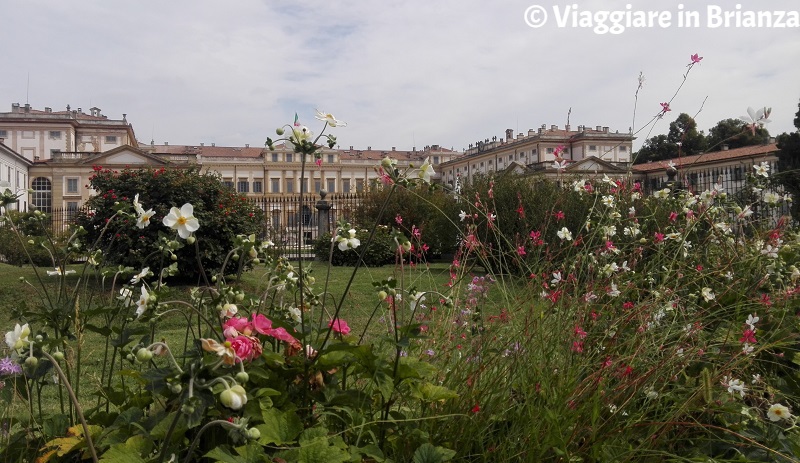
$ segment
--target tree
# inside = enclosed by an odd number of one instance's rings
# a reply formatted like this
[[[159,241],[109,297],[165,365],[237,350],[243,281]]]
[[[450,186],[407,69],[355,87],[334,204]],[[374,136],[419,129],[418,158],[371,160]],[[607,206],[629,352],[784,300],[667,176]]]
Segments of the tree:
[[[791,133],[784,133],[777,137],[777,145],[779,149],[778,156],[778,173],[773,177],[776,183],[782,187],[784,191],[791,194],[794,200],[791,205],[791,211],[792,217],[796,220],[800,220],[800,103],[793,123],[797,130]]]
[[[99,193],[86,201],[91,212],[80,214],[77,222],[87,230],[87,243],[93,243],[100,239],[98,248],[104,251],[104,264],[118,264],[133,267],[138,270],[146,266],[154,271],[171,264],[171,255],[162,238],[178,243],[177,249],[173,249],[180,278],[195,278],[199,276],[197,251],[205,271],[210,272],[219,271],[233,245],[236,235],[247,235],[260,232],[263,215],[261,210],[223,184],[217,173],[201,173],[198,168],[149,170],[139,169],[125,169],[117,172],[95,165],[95,173],[90,179],[90,186]],[[184,240],[178,239],[174,231],[164,226],[162,221],[172,207],[180,207],[186,203],[192,204],[200,227],[194,234],[199,246],[190,245]],[[132,204],[136,194],[145,211],[151,209],[156,213],[151,217],[149,226],[138,228]],[[106,228],[106,223],[121,207],[132,214],[119,214]],[[234,272],[237,264],[231,261],[225,271]]]
[[[697,131],[697,125],[693,118],[685,113],[681,113],[676,120],[671,123],[667,135],[657,135],[645,141],[642,147],[637,153],[634,159],[634,165],[654,161],[661,161],[676,158],[680,156],[688,156],[703,153],[706,148],[706,139],[703,133]]]
[[[743,121],[739,119],[729,118],[718,122],[717,125],[711,128],[707,137],[707,144],[710,151],[720,151],[723,145],[727,145],[731,149],[741,148],[747,146],[758,145],[769,139],[769,133],[767,129],[761,126],[757,127],[754,134],[750,129]]]

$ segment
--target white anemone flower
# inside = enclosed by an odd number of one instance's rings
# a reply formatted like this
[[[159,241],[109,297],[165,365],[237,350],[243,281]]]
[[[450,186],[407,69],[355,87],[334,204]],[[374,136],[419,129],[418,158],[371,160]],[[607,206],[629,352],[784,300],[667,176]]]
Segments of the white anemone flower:
[[[138,228],[143,229],[150,224],[150,220],[155,214],[154,209],[150,209],[146,211],[143,210],[138,213],[136,225]]]
[[[424,162],[420,168],[418,175],[425,183],[431,183],[431,177],[436,174],[430,161],[430,156]]]
[[[315,117],[318,120],[325,122],[332,127],[345,127],[348,125],[344,122],[336,119],[332,114],[321,111],[317,109]]]
[[[61,267],[57,267],[52,271],[47,271],[47,275],[50,276],[59,276],[73,274],[77,272],[74,270],[69,270],[63,271]]]
[[[292,133],[290,136],[290,141],[294,144],[299,144],[304,141],[309,141],[313,137],[313,133],[308,127],[304,126],[298,126],[296,127],[292,127]]]
[[[347,233],[347,237],[343,236],[337,236],[336,240],[338,244],[338,248],[342,251],[346,251],[349,249],[356,249],[360,244],[360,240],[356,236],[356,229],[350,229]]]
[[[459,214],[460,221],[463,222],[468,215],[465,211],[461,210]]]
[[[792,416],[787,407],[781,404],[774,404],[769,407],[767,412],[767,416],[771,421],[776,422],[782,420],[788,420],[792,418]]]
[[[140,297],[136,302],[137,308],[135,312],[138,319],[143,315],[147,308],[147,305],[150,299],[150,295],[144,285],[141,288],[141,293]]]
[[[131,280],[131,284],[137,285],[143,278],[147,277],[150,273],[149,267],[144,267],[141,272],[136,275],[135,274]]]
[[[134,198],[133,200],[133,204],[134,208],[137,213],[138,214],[142,214],[145,212],[142,205],[139,202],[139,194],[137,193]]]
[[[755,134],[755,131],[758,126],[762,127],[771,122],[769,118],[771,112],[771,108],[764,107],[760,108],[756,111],[752,107],[748,107],[748,116],[741,116],[740,119],[747,124],[750,129],[752,134]]]
[[[711,288],[705,287],[701,289],[701,295],[706,302],[709,302],[715,299],[715,295],[712,290]]]
[[[10,350],[19,350],[29,343],[28,337],[30,334],[30,329],[28,324],[21,325],[16,323],[14,330],[6,333],[5,337],[5,341]]]
[[[755,170],[755,174],[758,176],[769,177],[770,165],[766,162],[762,162],[758,165],[754,165],[753,167]]]
[[[199,222],[193,215],[193,207],[190,203],[186,203],[179,209],[176,207],[172,207],[169,214],[164,217],[163,222],[164,225],[178,231],[179,236],[184,239],[188,238],[192,233],[199,229]]]
[[[572,241],[573,238],[571,233],[567,227],[563,227],[562,229],[557,232],[557,235],[561,240]]]

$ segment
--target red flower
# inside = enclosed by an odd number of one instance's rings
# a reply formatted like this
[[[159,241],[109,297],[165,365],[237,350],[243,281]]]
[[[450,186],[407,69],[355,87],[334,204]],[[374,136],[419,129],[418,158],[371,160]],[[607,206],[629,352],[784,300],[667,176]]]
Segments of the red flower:
[[[481,409],[480,405],[478,404],[477,404],[473,406],[471,410],[472,413],[478,413]]]
[[[748,328],[743,331],[743,335],[742,336],[739,340],[739,342],[744,343],[754,344],[758,342],[757,341],[755,337],[755,331],[749,328]]]
[[[696,53],[690,56],[691,62],[689,65],[690,66],[698,63],[704,58],[700,56],[698,56],[700,55]]]

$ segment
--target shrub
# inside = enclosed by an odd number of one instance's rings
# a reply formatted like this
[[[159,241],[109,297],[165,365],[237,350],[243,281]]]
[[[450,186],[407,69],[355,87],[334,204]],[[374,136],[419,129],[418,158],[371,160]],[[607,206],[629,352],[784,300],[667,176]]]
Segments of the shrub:
[[[363,257],[363,265],[370,266],[380,266],[393,263],[395,259],[395,251],[396,245],[393,240],[390,230],[384,226],[378,226],[372,240]],[[361,249],[354,252],[353,250],[342,251],[334,244],[331,259],[332,266],[356,266]],[[328,233],[319,238],[315,243],[315,253],[318,260],[327,261],[331,252],[332,235]],[[361,229],[356,231],[356,237],[362,244],[366,244],[370,234],[369,230]]]
[[[50,242],[46,237],[50,230],[50,216],[43,214],[36,214],[29,212],[8,211],[4,217],[4,221],[0,226],[0,260],[8,264],[19,266],[30,263],[37,266],[44,267],[54,266],[52,254],[53,248]],[[12,228],[16,227],[20,234],[19,237]]]
[[[104,256],[106,264],[119,264],[139,268],[147,266],[154,268],[159,267],[166,254],[158,251],[165,249],[166,241],[159,238],[164,233],[162,227],[113,226],[110,230],[105,230],[107,221],[116,214],[115,204],[123,202],[130,203],[137,193],[145,209],[152,208],[155,213],[151,218],[152,222],[160,223],[172,207],[190,203],[194,206],[194,213],[201,225],[195,234],[204,244],[200,257],[204,269],[216,271],[221,268],[237,235],[247,235],[259,232],[263,213],[243,197],[223,185],[217,173],[201,173],[197,168],[148,170],[138,169],[125,169],[118,172],[97,166],[89,184],[98,193],[87,202],[90,212],[79,215],[77,222],[86,229],[88,242],[93,243],[100,237],[98,247],[107,250]],[[188,278],[196,278],[198,274],[196,250],[193,245],[171,250],[166,256],[174,255],[181,275]],[[229,259],[225,272],[234,272],[238,263]],[[136,216],[128,216],[122,221],[122,225],[134,225]]]

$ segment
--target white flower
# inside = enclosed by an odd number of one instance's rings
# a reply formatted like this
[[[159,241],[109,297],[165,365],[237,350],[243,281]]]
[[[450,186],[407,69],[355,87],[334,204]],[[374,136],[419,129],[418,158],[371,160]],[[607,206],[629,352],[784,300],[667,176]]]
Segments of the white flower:
[[[242,386],[237,384],[228,389],[225,390],[220,393],[220,402],[227,407],[236,410],[241,409],[247,402],[247,395],[246,391]]]
[[[144,313],[146,311],[148,302],[149,302],[150,296],[144,285],[141,288],[141,293],[140,297],[136,303],[137,307],[136,311],[137,319],[141,317]]]
[[[116,298],[119,300],[123,301],[125,307],[129,307],[131,303],[131,301],[133,294],[131,290],[127,288],[121,288],[119,292],[120,294],[121,295]]]
[[[66,275],[77,273],[76,272],[75,270],[68,270],[64,271],[59,267],[58,267],[53,270],[55,271],[47,271],[47,275],[50,276],[54,276],[59,275],[57,276]]]
[[[764,194],[764,200],[767,204],[772,205],[776,205],[782,198],[782,196],[774,192],[770,191],[769,191]]]
[[[339,250],[343,251],[347,251],[349,249],[353,249],[357,248],[360,244],[360,240],[354,236],[357,234],[355,229],[350,229],[347,233],[347,237],[339,235],[336,239],[338,246]]]
[[[742,350],[743,354],[747,355],[751,354],[754,350],[754,346],[750,345],[749,343],[745,342],[744,344],[743,342]]]
[[[612,297],[616,297],[620,295],[620,291],[619,291],[617,286],[615,283],[611,283],[611,285],[610,289],[607,293],[608,295]]]
[[[463,222],[468,215],[465,211],[461,210],[459,214],[460,221],[462,221]]]
[[[552,274],[553,275],[553,279],[551,280],[551,284],[556,285],[562,282],[562,275],[560,271],[559,271]]]
[[[758,165],[754,165],[753,167],[757,176],[769,177],[770,166],[766,161],[762,162]]]
[[[562,240],[571,241],[573,238],[571,233],[567,227],[563,227],[560,231],[557,232],[557,236]]]
[[[289,307],[288,309],[289,315],[294,322],[299,323],[301,320],[301,312],[299,308],[297,307]]]
[[[782,420],[780,419],[788,420],[792,418],[791,414],[786,406],[779,404],[774,404],[769,407],[767,412],[767,416],[771,421],[776,422]]]
[[[701,294],[703,298],[706,302],[709,302],[715,299],[715,296],[711,288],[705,287],[701,289]]]
[[[612,186],[616,186],[616,182],[605,174],[603,176],[602,182],[605,183],[606,183]]]
[[[714,227],[720,231],[725,234],[728,234],[732,233],[732,229],[731,229],[730,225],[724,222],[720,222],[715,224],[714,223]]]
[[[139,274],[133,276],[130,283],[135,285],[139,283],[142,279],[146,277],[150,274],[149,267],[145,267]]]
[[[738,215],[737,213],[737,218],[739,219],[743,219],[748,217],[752,215],[754,213],[751,209],[750,205],[747,205]]]
[[[665,199],[669,198],[670,194],[670,189],[668,188],[663,188],[665,189],[655,191],[653,194],[654,197],[658,199]]]
[[[344,122],[336,119],[332,114],[323,112],[319,110],[315,110],[316,113],[315,118],[318,120],[325,122],[332,127],[345,127],[348,125]]]
[[[6,333],[5,337],[5,341],[10,350],[19,350],[29,343],[28,337],[30,334],[30,329],[28,324],[20,325],[16,323],[14,330]]]
[[[774,247],[770,244],[768,244],[760,251],[762,255],[765,255],[771,258],[777,258],[778,256],[778,247]]]
[[[756,111],[751,107],[747,108],[748,116],[741,116],[739,119],[748,124],[751,130],[751,133],[755,134],[755,130],[757,126],[763,126],[771,122],[769,118],[771,112],[771,108],[763,107]]]
[[[558,170],[559,172],[563,170],[567,167],[567,163],[566,161],[562,159],[563,160],[557,160],[553,162],[552,166],[553,168]]]
[[[143,214],[144,210],[142,206],[139,202],[138,200],[139,198],[139,194],[137,193],[134,198],[133,200],[133,204],[134,208],[138,215],[139,214]]]
[[[416,310],[419,304],[420,304],[426,300],[426,298],[423,292],[417,292],[419,291],[409,294],[410,297],[409,306],[412,311]]]
[[[601,201],[605,206],[610,207],[614,207],[614,197],[611,195],[607,195],[602,197],[602,201]]]
[[[761,318],[754,314],[750,314],[747,319],[745,323],[753,330],[755,329],[755,325],[760,319]]]
[[[188,238],[193,232],[199,229],[199,222],[193,215],[193,207],[190,203],[186,203],[179,209],[176,207],[172,207],[169,213],[164,217],[163,222],[164,225],[178,231],[179,236],[184,239]]]
[[[230,318],[234,316],[238,312],[238,308],[235,304],[229,303],[227,303],[222,306],[222,308],[220,312],[220,317],[225,317]]]
[[[142,211],[138,213],[136,225],[138,228],[143,229],[148,226],[152,217],[155,213],[152,208],[146,211],[142,210]]]
[[[744,382],[738,379],[733,379],[732,377],[729,381],[727,376],[724,376],[722,384],[727,387],[727,391],[732,394],[739,392],[741,397],[744,397],[747,389]]]
[[[425,183],[431,183],[431,177],[436,174],[430,161],[430,157],[428,156],[420,168],[418,175]]]
[[[291,128],[292,132],[289,141],[294,144],[297,145],[301,144],[302,142],[310,140],[313,136],[313,132],[305,126],[295,126]]]

